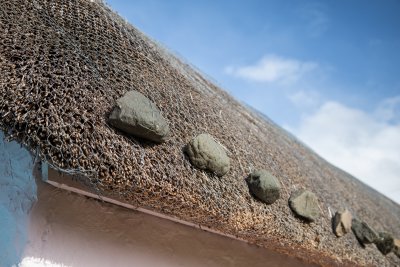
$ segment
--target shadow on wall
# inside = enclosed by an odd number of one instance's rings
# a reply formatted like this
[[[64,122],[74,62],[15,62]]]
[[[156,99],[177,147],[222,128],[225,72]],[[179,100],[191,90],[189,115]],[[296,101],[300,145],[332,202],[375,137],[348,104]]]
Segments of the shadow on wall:
[[[0,130],[0,266],[12,266],[19,263],[28,239],[27,234],[28,221],[29,217],[29,212],[33,204],[36,200],[36,185],[35,180],[32,174],[33,166],[32,158],[29,152],[16,142],[8,142],[4,140],[4,134]]]

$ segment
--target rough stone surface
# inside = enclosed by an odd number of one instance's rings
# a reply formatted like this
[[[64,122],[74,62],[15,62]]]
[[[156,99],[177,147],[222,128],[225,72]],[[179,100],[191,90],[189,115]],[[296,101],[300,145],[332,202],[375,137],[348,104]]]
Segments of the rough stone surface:
[[[314,221],[319,217],[320,213],[319,214],[318,200],[314,193],[311,192],[307,190],[299,190],[292,193],[289,199],[289,205],[293,212],[297,214],[299,216],[310,221]]]
[[[215,141],[213,137],[208,134],[200,134],[189,142],[185,149],[186,152],[190,160],[193,165],[200,169],[207,170],[214,173],[218,176],[222,176],[228,172],[230,168],[230,160],[225,151],[223,147]]]
[[[352,216],[350,212],[346,209],[347,210],[341,210],[337,211],[332,219],[332,222],[333,230],[336,236],[339,237],[343,236],[351,230]]]
[[[391,234],[384,232],[380,232],[376,240],[375,239],[375,243],[380,252],[385,255],[393,251],[394,247],[394,240]]]
[[[118,99],[109,119],[110,124],[119,129],[129,134],[145,139],[160,143],[165,141],[167,139],[169,132],[169,126],[159,110],[154,103],[141,93],[136,91],[129,91],[122,97]]]
[[[394,239],[394,247],[393,251],[400,259],[400,240],[398,239]]]
[[[375,232],[368,224],[357,219],[352,219],[352,230],[355,235],[357,239],[362,245],[374,243],[377,238],[377,234]]]
[[[275,202],[280,196],[280,190],[281,188],[278,179],[267,171],[262,169],[261,170],[257,170],[253,172],[247,177],[246,181],[248,185],[250,192],[257,198],[263,202],[267,204],[271,204]]]

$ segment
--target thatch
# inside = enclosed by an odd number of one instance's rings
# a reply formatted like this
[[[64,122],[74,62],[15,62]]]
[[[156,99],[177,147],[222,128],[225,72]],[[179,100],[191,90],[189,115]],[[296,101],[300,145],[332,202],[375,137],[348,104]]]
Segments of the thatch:
[[[347,206],[355,216],[363,219],[377,230],[384,230],[400,237],[400,207],[396,204],[325,161],[280,128],[242,105],[190,67],[161,48],[102,4],[81,0],[36,1],[14,0],[0,0],[0,125],[10,137],[19,140],[44,160],[60,169],[83,174],[101,194],[110,195],[137,206],[143,207],[236,236],[249,242],[321,264],[374,265],[400,265],[400,260],[391,254],[384,256],[374,247],[362,248],[351,233],[339,239],[332,233],[329,212]],[[107,118],[116,100],[126,92],[133,89],[140,91],[157,105],[169,123],[172,137],[165,144],[157,145],[127,136],[108,125]],[[231,162],[230,172],[221,178],[194,168],[181,150],[193,137],[201,133],[209,133],[228,149]],[[255,200],[250,194],[244,178],[254,169],[266,169],[280,180],[282,187],[281,198],[271,206]],[[305,187],[314,192],[320,200],[321,218],[310,225],[292,215],[287,202],[291,191]]]

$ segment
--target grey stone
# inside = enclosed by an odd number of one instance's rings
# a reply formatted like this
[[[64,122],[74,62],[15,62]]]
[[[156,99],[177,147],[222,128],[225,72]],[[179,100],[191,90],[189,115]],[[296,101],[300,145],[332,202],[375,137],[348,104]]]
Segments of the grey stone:
[[[316,198],[315,194],[307,190],[299,190],[292,193],[289,199],[289,205],[293,212],[297,214],[299,216],[307,220],[311,221],[315,221],[319,216],[320,215],[319,210],[317,196]]]
[[[333,230],[336,236],[340,237],[344,235],[350,231],[351,230],[352,220],[352,216],[350,212],[346,209],[347,210],[343,210],[337,211],[332,219],[332,222]]]
[[[394,239],[394,248],[393,252],[400,258],[400,240],[398,239]]]
[[[185,147],[185,151],[189,157],[190,160],[193,165],[200,169],[207,170],[214,173],[218,176],[222,176],[228,172],[230,168],[230,160],[225,151],[223,147],[215,141],[213,137],[208,134],[200,134],[189,142],[189,144]]]
[[[257,198],[263,202],[267,204],[271,204],[275,202],[280,196],[280,186],[279,182],[276,177],[275,177],[266,170],[260,169],[262,170],[257,170],[251,173],[246,179],[250,192]]]
[[[169,134],[169,127],[167,122],[162,115],[160,111],[152,101],[139,92],[135,91],[129,91],[122,97],[118,99],[114,108],[109,118],[109,123],[115,127],[129,134],[145,139],[160,143],[165,141]]]
[[[377,235],[373,229],[366,223],[354,218],[353,220],[352,218],[352,230],[355,235],[357,239],[362,245],[374,243],[377,238]]]
[[[377,239],[375,240],[375,244],[380,252],[384,255],[388,254],[389,253],[393,250],[395,246],[393,236],[392,238],[391,234],[385,232],[381,232],[380,234],[379,232]]]

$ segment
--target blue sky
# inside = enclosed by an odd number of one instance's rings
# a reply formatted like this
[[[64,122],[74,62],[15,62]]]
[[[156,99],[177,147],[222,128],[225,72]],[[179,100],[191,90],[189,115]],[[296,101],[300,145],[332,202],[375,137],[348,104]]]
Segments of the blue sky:
[[[194,65],[211,79],[238,99],[258,109],[280,125],[293,133],[322,156],[400,203],[400,1],[393,0],[375,1],[255,1],[190,1],[166,0],[125,1],[107,0],[108,4],[123,17],[142,31]]]

